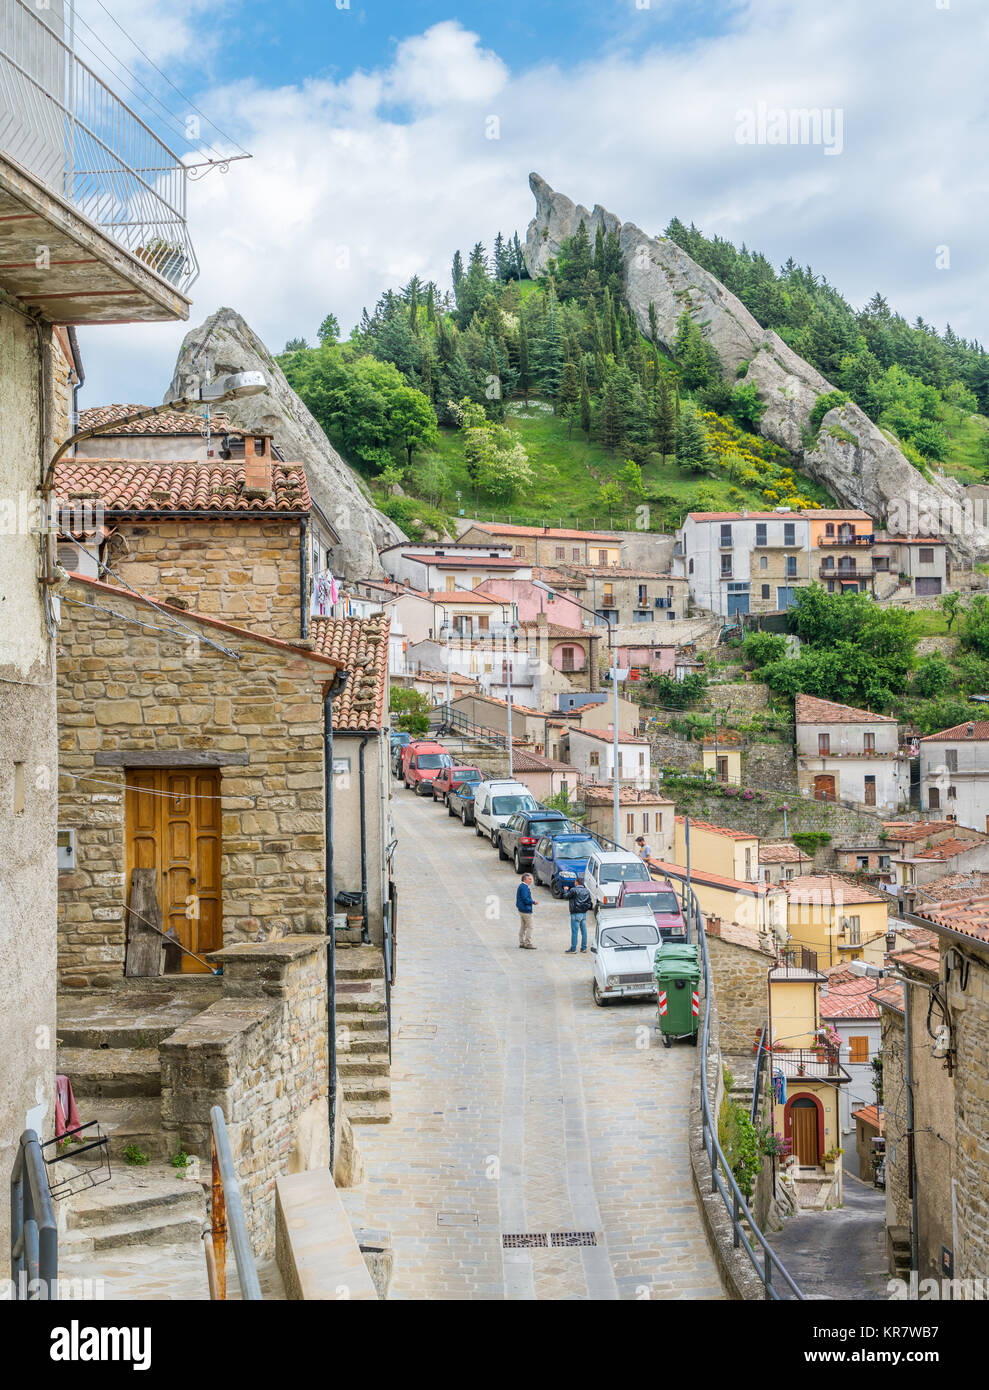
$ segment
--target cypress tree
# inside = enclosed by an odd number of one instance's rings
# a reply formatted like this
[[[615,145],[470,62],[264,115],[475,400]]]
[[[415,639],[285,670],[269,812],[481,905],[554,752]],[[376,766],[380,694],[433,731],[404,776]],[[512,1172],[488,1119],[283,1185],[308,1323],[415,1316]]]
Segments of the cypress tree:
[[[581,427],[585,434],[588,443],[590,442],[592,422],[590,396],[587,377],[586,367],[582,364],[581,368],[580,391],[580,405]]]
[[[653,433],[656,446],[664,459],[675,451],[676,440],[676,416],[674,407],[673,394],[668,376],[665,372],[660,371],[657,375],[654,389],[653,404]]]
[[[524,392],[525,405],[528,410],[529,394],[532,384],[528,332],[524,316],[520,315],[519,328],[519,388]]]

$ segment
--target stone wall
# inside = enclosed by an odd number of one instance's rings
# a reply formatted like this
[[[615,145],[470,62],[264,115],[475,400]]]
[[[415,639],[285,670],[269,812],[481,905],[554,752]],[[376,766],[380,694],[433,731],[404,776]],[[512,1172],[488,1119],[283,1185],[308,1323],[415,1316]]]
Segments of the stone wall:
[[[328,1073],[325,937],[302,936],[265,944],[245,943],[225,949],[217,956],[223,963],[223,997],[160,1043],[162,1125],[171,1151],[180,1147],[210,1162],[210,1108],[220,1106],[224,1117],[255,1255],[261,1260],[273,1255],[275,1240],[275,1181],[281,1176],[329,1164]]]
[[[300,544],[298,520],[272,518],[268,520],[166,520],[119,525],[127,546],[126,554],[111,546],[112,568],[128,585],[145,593],[168,595],[207,615],[287,640],[297,640],[300,636]]]
[[[735,715],[742,715],[753,712],[760,712],[769,709],[769,689],[764,683],[752,681],[744,682],[726,682],[722,684],[709,684],[704,696],[705,710],[718,710]]]
[[[765,800],[721,797],[714,789],[665,786],[660,782],[658,787],[675,801],[678,814],[688,814],[693,818],[755,834],[765,840],[782,838],[804,831],[827,831],[834,840],[853,840],[861,836],[873,843],[881,827],[880,817],[794,795],[786,792],[764,792]],[[815,859],[821,866],[830,856],[830,850],[824,850]],[[785,829],[783,812],[776,809],[784,800],[788,808]]]
[[[885,1187],[886,1219],[887,1229],[910,1226],[911,1208],[909,1193],[909,1160],[907,1137],[905,1030],[903,1016],[885,1007],[881,1012],[881,1045],[883,1064],[884,1128],[886,1142]]]
[[[708,953],[719,1005],[721,1048],[725,1055],[736,1054],[752,1058],[756,1041],[768,1016],[768,993],[767,974],[775,959],[767,952],[740,945],[713,932],[714,923],[709,920],[707,934]],[[726,935],[733,929],[724,927]]]
[[[126,789],[130,767],[195,765],[219,768],[221,807],[221,902],[224,943],[324,929],[323,749],[321,684],[335,668],[307,653],[204,626],[173,628],[174,619],[126,596],[80,582],[73,582],[63,596],[59,659],[59,826],[76,830],[76,867],[59,875],[59,972],[65,988],[110,988],[122,972],[125,945],[126,867]],[[216,650],[198,635],[229,650]]]
[[[958,968],[957,956],[953,960],[955,968],[950,971],[948,998],[957,1063],[954,1077],[955,1099],[955,1172],[957,1180],[957,1225],[960,1246],[955,1252],[955,1278],[986,1278],[989,1267],[989,1169],[986,1162],[986,1137],[989,1133],[989,1083],[987,1079],[987,1058],[989,1054],[989,962],[983,949],[978,954],[964,947],[968,978]],[[942,980],[946,973],[943,957],[952,944],[942,941]]]

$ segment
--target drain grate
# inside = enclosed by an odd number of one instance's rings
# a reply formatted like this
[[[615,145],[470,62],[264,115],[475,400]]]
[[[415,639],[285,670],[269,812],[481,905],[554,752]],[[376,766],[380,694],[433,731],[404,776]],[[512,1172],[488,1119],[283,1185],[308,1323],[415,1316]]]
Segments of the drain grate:
[[[530,1233],[503,1234],[502,1238],[503,1248],[507,1249],[514,1248],[532,1248],[537,1247],[544,1248],[548,1247],[548,1236],[544,1233]]]
[[[550,1233],[550,1244],[555,1247],[597,1246],[596,1232],[590,1231],[566,1231]]]

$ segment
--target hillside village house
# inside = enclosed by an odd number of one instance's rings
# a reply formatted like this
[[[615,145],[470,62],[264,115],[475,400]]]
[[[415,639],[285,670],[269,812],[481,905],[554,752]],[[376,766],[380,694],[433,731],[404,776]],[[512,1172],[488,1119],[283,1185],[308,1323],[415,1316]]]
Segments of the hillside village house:
[[[942,811],[955,819],[960,825],[989,832],[989,721],[970,721],[920,739],[920,786],[921,808],[926,811]]]
[[[433,632],[436,638],[466,638],[507,637],[513,622],[511,605],[479,593],[430,591],[429,597],[434,609]]]
[[[451,543],[419,544],[407,542],[402,545],[389,547],[379,552],[379,557],[388,574],[396,580],[417,590],[432,592],[451,592],[476,589],[488,580],[509,577],[531,579],[531,566],[520,564],[509,546],[484,548]]]
[[[856,845],[834,845],[833,852],[836,870],[843,874],[862,874],[867,875],[878,883],[892,885],[895,873],[892,861],[892,849],[887,843],[866,843]]]
[[[779,884],[811,871],[814,860],[791,841],[769,843],[760,843],[758,854],[759,872],[764,881],[775,884]]]
[[[721,730],[716,735],[705,736],[702,742],[702,764],[705,773],[710,774],[719,782],[739,786],[742,781],[742,755],[743,737],[733,730]]]
[[[839,1058],[850,1079],[849,1085],[839,1089],[841,1146],[845,1150],[842,1166],[871,1183],[873,1179],[872,1169],[861,1173],[856,1140],[856,1109],[877,1103],[874,1062],[881,1054],[881,1031],[879,1009],[872,997],[876,984],[875,979],[852,974],[845,966],[825,970],[826,980],[820,984],[818,1006],[821,1023],[834,1029],[840,1037]]]
[[[528,788],[537,801],[544,802],[551,797],[556,797],[565,792],[569,802],[575,806],[580,800],[580,776],[578,770],[570,764],[517,747],[513,752],[512,776]]]
[[[527,644],[531,656],[540,660],[542,673],[541,688],[551,693],[594,692],[600,690],[600,633],[585,629],[571,629],[548,619],[544,612],[533,621],[519,623],[519,633]]]
[[[905,583],[916,597],[939,596],[949,588],[951,569],[947,546],[941,537],[908,537],[877,534],[872,557],[877,578],[887,573],[890,577],[890,593],[895,582]]]
[[[578,768],[583,779],[607,781],[613,779],[614,759],[614,743],[613,726],[602,730],[581,726],[570,726],[566,739],[569,761]],[[649,785],[651,748],[648,739],[638,735],[618,732],[618,764],[619,780],[644,788]]]
[[[54,578],[45,529],[26,511],[31,500],[52,501],[51,481],[38,482],[54,452],[73,431],[73,392],[84,376],[75,330],[119,322],[174,323],[188,318],[195,259],[185,217],[185,173],[179,160],[147,131],[146,155],[157,172],[150,192],[128,156],[139,120],[113,93],[105,91],[104,169],[92,169],[90,146],[64,139],[65,85],[80,74],[77,61],[65,46],[66,18],[60,5],[43,10],[24,4],[4,36],[5,103],[0,140],[0,391],[3,419],[3,498],[26,519],[13,525],[8,511],[2,548],[3,620],[0,624],[0,728],[17,733],[5,748],[0,776],[0,968],[4,982],[5,1023],[0,1038],[0,1165],[10,1174],[17,1140],[26,1127],[50,1138],[54,1116],[55,1049],[35,1045],[42,1027],[54,1034],[56,981],[56,789],[51,772],[57,765],[56,683],[57,606],[45,578]],[[152,201],[183,256],[170,281],[132,252],[146,234]],[[0,1207],[0,1239],[7,1248],[9,1206]]]
[[[454,712],[476,727],[506,736],[508,731],[508,701],[487,694],[459,693],[452,698],[451,705]],[[512,742],[530,745],[533,752],[543,754],[546,750],[546,725],[549,715],[544,711],[512,700]],[[551,757],[558,761],[565,761],[552,752]]]
[[[620,842],[624,849],[637,853],[636,838],[644,837],[652,857],[660,862],[672,859],[675,809],[673,801],[658,792],[622,786],[619,792],[619,812]],[[600,782],[585,781],[583,785],[583,800],[586,810],[584,822],[588,829],[610,839],[613,833],[613,787]]]
[[[768,1019],[773,1083],[769,1086],[771,1128],[779,1137],[790,1141],[794,1165],[790,1170],[795,1182],[809,1195],[816,1194],[814,1206],[840,1205],[842,1196],[842,1168],[836,1151],[841,1145],[840,1091],[851,1081],[837,1054],[822,1038],[818,991],[827,978],[817,969],[813,957],[795,953],[770,969],[768,976]]]
[[[790,939],[794,944],[816,952],[821,968],[828,968],[857,958],[881,966],[886,951],[889,913],[888,896],[877,893],[864,886],[829,873],[800,875],[781,884],[788,901],[787,924]]]
[[[478,686],[482,692],[506,699],[509,668],[514,702],[538,707],[544,700],[542,685],[543,665],[516,637],[514,641],[506,635],[493,634],[486,637],[449,636],[441,639],[431,637],[408,645],[406,656],[409,671],[414,672],[423,669],[444,672],[448,669],[453,673]],[[552,697],[548,693],[545,698],[548,702]]]
[[[594,610],[601,621],[623,628],[636,625],[669,623],[686,618],[689,599],[689,585],[682,576],[639,567],[609,566],[569,566],[569,575],[582,586],[575,595],[581,603]]]
[[[756,835],[691,819],[689,830],[690,863],[692,868],[748,883],[758,882],[762,876],[759,869],[759,839]],[[686,821],[683,816],[676,816],[674,858],[676,863],[687,866],[687,846]]]
[[[562,577],[549,570],[533,567],[529,578],[497,576],[489,578],[480,586],[480,591],[493,598],[511,603],[520,623],[537,622],[541,615],[556,626],[574,630],[581,629],[584,615],[571,593],[579,599],[579,591],[575,585],[569,591],[562,581]],[[554,593],[536,586],[536,580],[553,585]]]
[[[551,567],[572,564],[607,566],[620,564],[621,546],[620,538],[610,534],[575,529],[514,525],[497,522],[486,523],[474,522],[459,536],[460,544],[498,543],[511,546],[514,556],[533,565]]]
[[[760,951],[769,953],[774,960],[779,947],[785,943],[787,932],[786,923],[787,907],[786,898],[781,888],[761,880],[751,882],[703,869],[695,869],[692,864],[690,871],[690,885],[696,896],[710,935],[713,926],[727,924],[753,932],[758,940]],[[685,888],[687,881],[686,865],[670,860],[660,860],[654,856],[649,862],[653,877],[667,878],[680,888]]]
[[[817,800],[850,802],[894,813],[909,804],[910,768],[908,752],[900,749],[897,721],[891,717],[798,693],[795,700],[797,771],[801,791]]]

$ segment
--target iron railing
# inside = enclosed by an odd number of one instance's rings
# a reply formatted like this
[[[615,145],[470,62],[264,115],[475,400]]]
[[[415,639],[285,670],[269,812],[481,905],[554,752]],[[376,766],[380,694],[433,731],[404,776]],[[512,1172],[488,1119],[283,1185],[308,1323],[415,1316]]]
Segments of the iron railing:
[[[702,1137],[710,1165],[711,1192],[720,1194],[732,1224],[734,1249],[742,1248],[761,1283],[767,1300],[779,1300],[784,1297],[774,1282],[774,1276],[781,1280],[793,1298],[804,1302],[803,1294],[759,1229],[718,1141],[716,1120],[712,1116],[711,1103],[708,1091],[708,1052],[711,1025],[712,977],[702,919],[696,895],[691,892],[689,908],[694,927],[693,939],[699,944],[705,995],[700,1037]]]
[[[28,1128],[20,1137],[10,1179],[10,1268],[14,1300],[57,1298],[58,1250],[58,1234],[53,1202],[40,1142],[35,1131]]]
[[[186,171],[180,158],[74,53],[68,43],[24,0],[2,0],[0,7],[0,151],[33,175],[173,287],[185,294],[198,275],[198,265],[186,223]]]
[[[762,1075],[767,1053],[767,1038],[768,1024],[764,1023],[762,1027],[756,1050],[756,1061],[750,1117],[751,1122],[754,1126],[757,1122],[760,1100]]]
[[[210,1109],[211,1139],[211,1223],[203,1235],[211,1300],[226,1300],[226,1249],[228,1231],[232,1240],[242,1300],[261,1300],[262,1296],[248,1231],[237,1177],[222,1110],[218,1105]]]

